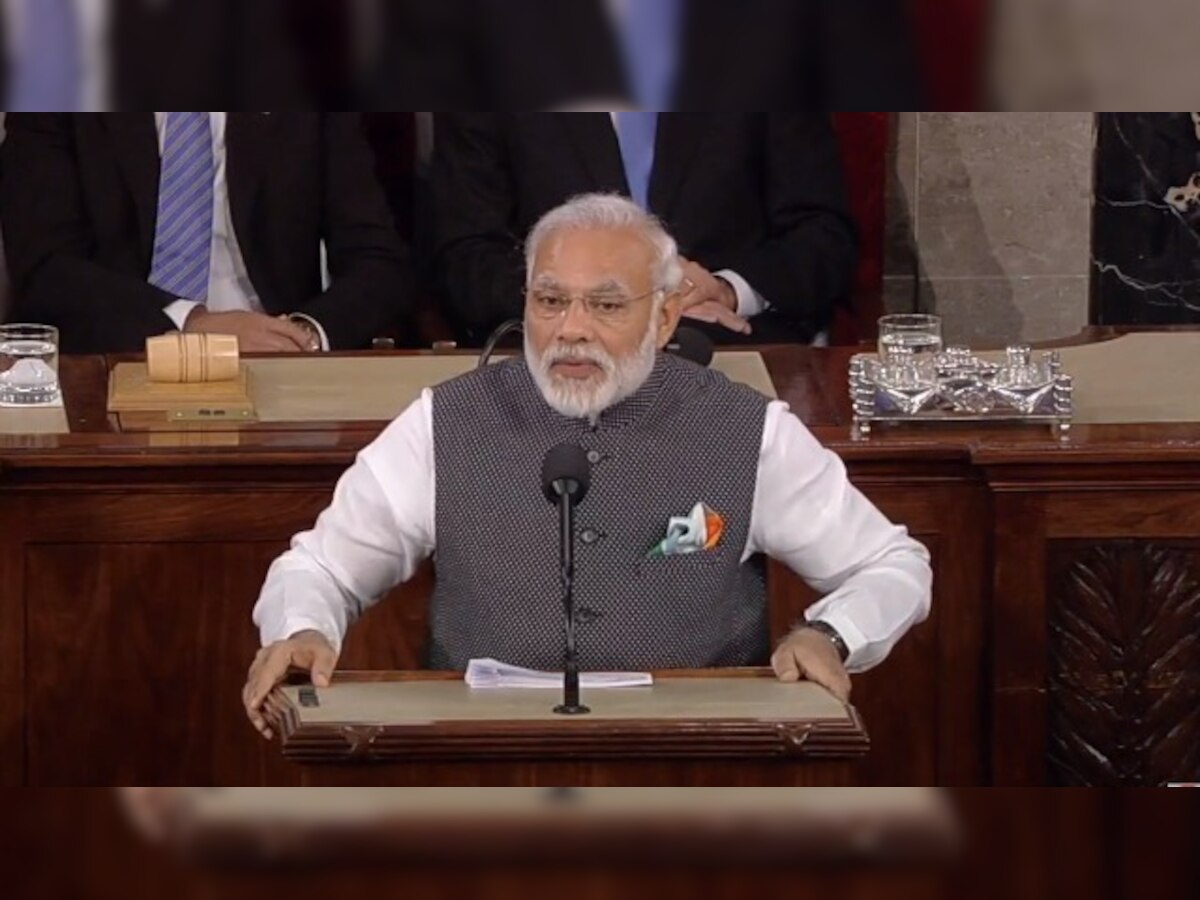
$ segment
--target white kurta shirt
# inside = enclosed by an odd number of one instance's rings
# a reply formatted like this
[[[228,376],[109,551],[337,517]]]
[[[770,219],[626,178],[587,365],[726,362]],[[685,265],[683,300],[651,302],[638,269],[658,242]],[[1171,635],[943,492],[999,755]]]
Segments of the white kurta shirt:
[[[742,560],[760,552],[781,561],[826,596],[806,611],[806,620],[823,619],[840,633],[850,650],[847,667],[858,672],[880,663],[909,628],[925,619],[930,607],[932,578],[927,549],[890,521],[850,483],[840,457],[823,447],[783,402],[775,401],[767,409],[749,536]],[[365,450],[338,483],[331,506],[322,513],[313,529],[295,536],[290,550],[273,563],[253,614],[264,645],[309,629],[319,631],[339,648],[351,622],[396,585],[406,581],[435,550],[436,480],[431,390],[427,390]]]

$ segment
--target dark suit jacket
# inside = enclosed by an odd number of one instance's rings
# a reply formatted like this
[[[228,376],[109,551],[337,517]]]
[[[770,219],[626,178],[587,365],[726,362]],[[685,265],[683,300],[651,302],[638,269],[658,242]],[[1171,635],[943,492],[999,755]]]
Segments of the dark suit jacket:
[[[746,279],[776,310],[756,318],[754,340],[807,340],[828,324],[835,303],[849,294],[856,257],[855,230],[848,211],[837,144],[827,115],[816,113],[664,113],[661,119],[650,196],[651,207],[678,241],[682,253],[712,271],[730,268]],[[432,179],[436,222],[436,264],[452,318],[478,339],[502,320],[521,314],[523,288],[522,242],[541,215],[575,195],[595,191],[629,193],[615,133],[608,113],[448,113],[437,116]],[[721,329],[711,332],[722,341],[734,340],[731,332]]]
[[[8,135],[0,154],[0,209],[9,268],[16,295],[15,315],[59,327],[65,352],[139,351],[146,337],[175,327],[162,309],[176,298],[148,283],[154,239],[160,161],[153,113],[105,114],[14,114],[7,118]],[[356,113],[229,113],[226,136],[228,189],[235,234],[251,281],[267,314],[306,312],[322,324],[334,349],[361,347],[395,323],[412,293],[407,252],[392,223]],[[325,241],[332,284],[322,293],[319,247]]]
[[[539,110],[579,108],[581,103],[606,103],[628,96],[615,31],[603,0],[378,0],[390,39],[373,87],[363,99],[371,109],[412,109]],[[889,0],[686,0],[681,48],[679,89],[672,110],[906,110],[920,107],[918,82],[905,1]]]

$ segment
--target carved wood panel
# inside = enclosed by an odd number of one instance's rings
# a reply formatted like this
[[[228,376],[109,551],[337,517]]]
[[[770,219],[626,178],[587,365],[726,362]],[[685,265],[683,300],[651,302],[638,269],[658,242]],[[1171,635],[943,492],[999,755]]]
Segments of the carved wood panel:
[[[1200,546],[1186,542],[1117,541],[1105,542],[1060,541],[1052,544],[1049,559],[1049,768],[1054,783],[1074,785],[1153,785],[1200,778]]]

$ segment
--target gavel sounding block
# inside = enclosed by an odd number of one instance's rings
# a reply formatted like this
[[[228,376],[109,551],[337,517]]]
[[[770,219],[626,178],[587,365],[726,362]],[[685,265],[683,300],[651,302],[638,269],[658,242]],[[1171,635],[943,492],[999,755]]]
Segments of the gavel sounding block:
[[[146,364],[130,362],[116,365],[109,376],[108,412],[121,414],[123,424],[145,424],[174,421],[254,421],[255,406],[251,398],[250,374],[244,363],[239,369],[238,378],[230,380],[187,384],[150,381]]]
[[[418,759],[452,760],[510,758],[537,759],[656,757],[729,757],[851,759],[865,755],[870,743],[856,712],[813,683],[782,684],[769,674],[708,675],[660,675],[652,687],[584,690],[582,700],[593,712],[572,718],[552,713],[560,692],[547,689],[471,689],[460,679],[399,676],[383,681],[339,677],[330,687],[282,686],[267,700],[282,739],[284,757],[296,762],[389,762]]]

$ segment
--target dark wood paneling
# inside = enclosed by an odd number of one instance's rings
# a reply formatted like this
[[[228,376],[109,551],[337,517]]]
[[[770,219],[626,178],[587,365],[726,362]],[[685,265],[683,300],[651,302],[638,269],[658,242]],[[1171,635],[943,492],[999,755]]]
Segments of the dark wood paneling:
[[[217,489],[210,491],[165,487],[155,490],[30,492],[31,502],[36,502],[39,512],[28,539],[41,543],[155,543],[172,542],[184,545],[246,541],[283,541],[302,528],[310,527],[332,496],[332,483],[327,490],[281,490]]]
[[[248,779],[275,763],[245,722],[239,699],[245,669],[257,645],[248,615],[269,561],[281,548],[277,543],[217,545],[111,543],[38,545],[27,549],[25,593],[29,657],[39,662],[28,671],[29,783],[34,784],[207,784],[215,777],[240,775]]]
[[[1131,489],[1081,492],[1062,491],[1048,495],[1046,506],[1047,538],[1085,537],[1098,540],[1127,537],[1133,535],[1168,538],[1200,535],[1200,492],[1182,490],[1176,483],[1171,490],[1145,491]]]
[[[397,588],[367,612],[346,638],[338,668],[350,670],[385,671],[408,671],[422,669],[426,664],[426,649],[428,630],[428,602],[434,587],[434,567],[427,562],[408,583]]]
[[[1046,775],[1045,753],[1046,737],[1045,669],[1048,650],[1046,632],[1046,582],[1045,497],[1034,494],[1001,494],[993,498],[994,520],[994,569],[991,608],[992,731],[990,737],[992,776],[995,784],[1019,786],[1044,784]]]
[[[511,761],[455,763],[451,762],[388,764],[370,766],[304,765],[302,779],[306,786],[408,786],[519,787],[544,786],[652,787],[668,785],[676,787],[842,786],[862,783],[856,763],[844,761],[796,762],[752,760],[709,759],[701,761],[613,760],[590,762],[533,762]]]
[[[1159,786],[1172,781],[1200,781],[1200,546],[1125,541],[1115,543],[1053,542],[1050,555],[1049,763],[1055,783],[1090,786]]]
[[[25,628],[25,608],[21,598],[24,575],[22,545],[15,537],[21,534],[24,524],[23,508],[11,499],[6,500],[0,493],[0,787],[19,787],[25,782],[25,669],[26,665]]]

